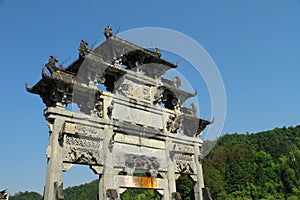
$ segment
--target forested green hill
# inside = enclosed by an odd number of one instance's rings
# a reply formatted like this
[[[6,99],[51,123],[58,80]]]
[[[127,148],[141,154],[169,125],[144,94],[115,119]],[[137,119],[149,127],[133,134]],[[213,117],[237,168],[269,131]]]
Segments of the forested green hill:
[[[41,200],[42,198],[42,196],[38,193],[34,192],[30,192],[26,191],[27,192],[21,192],[17,193],[9,198],[9,200]]]
[[[204,176],[206,184],[210,189],[212,196],[215,200],[222,199],[296,199],[300,199],[300,126],[287,128],[285,127],[253,134],[228,134],[223,136],[218,140],[217,144],[211,153],[203,160]]]
[[[300,126],[285,128],[287,127],[279,128],[254,134],[227,134],[223,136],[218,140],[217,144],[207,157],[203,161],[203,166],[205,183],[209,188],[214,200],[237,199],[235,200],[260,199],[278,200],[280,199],[295,200],[300,199]],[[98,187],[96,181],[86,184],[65,189],[64,192],[66,200],[92,200],[96,199]],[[142,190],[136,189],[134,190],[127,190],[121,197],[122,200],[154,200],[159,199],[156,193],[151,190]],[[185,200],[191,199],[193,182],[186,176],[182,176],[177,183],[177,189]],[[25,192],[13,196],[11,200],[33,200],[42,199],[39,194],[32,192]]]

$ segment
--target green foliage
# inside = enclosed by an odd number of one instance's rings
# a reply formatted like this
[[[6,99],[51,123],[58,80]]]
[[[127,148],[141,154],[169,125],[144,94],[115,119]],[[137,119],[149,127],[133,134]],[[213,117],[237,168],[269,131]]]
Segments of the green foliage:
[[[300,126],[295,127],[284,128],[276,128],[272,130],[253,134],[227,134],[220,138],[216,146],[204,160],[203,163],[204,176],[206,184],[210,189],[213,199],[291,199],[300,199]]]
[[[65,200],[75,200],[73,199],[80,200],[85,200],[89,199],[90,200],[94,200],[97,198],[98,192],[98,183],[100,183],[96,180],[89,183],[78,186],[70,187],[64,190],[64,192]]]
[[[42,198],[42,196],[38,193],[34,192],[30,192],[26,191],[27,192],[20,192],[14,195],[9,198],[11,200],[41,200]]]
[[[180,193],[182,198],[186,200],[194,200],[194,189],[193,191],[194,185],[195,185],[193,180],[187,175],[181,175],[176,182],[176,191]]]
[[[160,196],[153,190],[149,189],[128,189],[121,195],[121,199],[124,200],[160,200]]]

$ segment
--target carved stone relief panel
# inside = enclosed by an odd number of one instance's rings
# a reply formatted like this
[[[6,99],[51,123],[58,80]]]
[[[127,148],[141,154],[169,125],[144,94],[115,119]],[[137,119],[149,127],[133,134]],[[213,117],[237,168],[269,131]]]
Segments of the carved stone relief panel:
[[[197,171],[195,171],[194,156],[193,154],[189,154],[175,153],[173,156],[173,161],[175,162],[176,166],[176,170],[178,173],[187,174],[193,174]]]
[[[121,143],[115,142],[113,147],[112,156],[113,164],[112,162],[113,167],[118,168],[124,168],[125,172],[129,175],[133,174],[137,169],[137,171],[141,170],[145,172],[150,174],[152,177],[156,177],[158,171],[166,171],[166,167],[167,165],[165,157],[165,150],[161,149],[156,149],[149,147],[143,147],[135,145]]]
[[[103,118],[104,113],[103,112],[103,101],[101,100],[97,100],[99,101],[96,101],[94,108],[94,112],[98,117]]]
[[[149,173],[150,173],[151,177],[155,177],[157,176],[160,165],[160,164],[157,159],[157,157],[153,156],[151,157],[144,155],[126,154],[125,157],[126,158],[125,163],[125,169],[127,173],[127,174],[132,175],[136,169],[140,170],[144,170]]]
[[[194,152],[194,147],[190,145],[186,144],[179,143],[175,143],[174,142],[172,151],[177,152],[188,153],[193,154]]]
[[[65,149],[64,158],[64,162],[76,163],[80,164],[99,165],[103,164],[103,154],[102,156],[99,150],[83,148],[76,147],[70,148],[72,147],[68,147],[66,148]]]
[[[102,144],[100,140],[99,139],[95,139],[80,137],[75,137],[70,135],[66,135],[65,137],[64,144],[65,144],[69,146],[77,146],[89,148],[101,148]]]
[[[173,158],[173,160],[185,161],[192,162],[194,161],[194,155],[190,154],[176,153],[174,153]]]
[[[167,131],[169,131],[171,133],[179,133],[180,128],[181,130],[182,120],[182,115],[178,114],[171,114],[173,115],[169,115],[169,118],[167,122],[166,123],[166,127]]]
[[[151,87],[147,85],[142,84],[133,82],[133,81],[126,79],[124,79],[122,83],[120,85],[118,90],[118,93],[126,96],[130,98],[135,98],[151,101]]]
[[[103,129],[97,127],[89,126],[90,125],[77,124],[66,122],[64,126],[63,132],[66,133],[72,134],[76,134],[84,136],[93,137],[102,139],[104,135],[103,134]]]
[[[96,138],[92,138],[80,137],[68,134],[65,134],[64,139],[64,161],[67,162],[73,163],[88,164],[92,164],[99,165],[103,163],[103,155],[99,152],[101,152],[103,148],[103,144],[101,140]]]
[[[186,174],[194,174],[195,172],[194,168],[194,164],[190,162],[176,161],[176,168],[179,173]]]

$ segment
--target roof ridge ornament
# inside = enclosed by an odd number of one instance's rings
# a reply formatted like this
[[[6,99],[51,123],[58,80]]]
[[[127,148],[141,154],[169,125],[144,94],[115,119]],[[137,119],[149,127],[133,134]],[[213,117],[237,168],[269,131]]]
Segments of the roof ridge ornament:
[[[49,57],[48,61],[45,65],[45,67],[49,70],[50,74],[51,74],[57,70],[58,68],[56,67],[56,63],[58,62],[57,58],[53,57],[55,56],[50,55],[50,59]]]
[[[161,56],[161,52],[159,47],[155,47],[155,53],[158,57],[159,59]]]
[[[79,51],[79,58],[80,58],[84,59],[87,54],[91,52],[91,50],[86,46],[88,46],[88,42],[83,39],[82,39],[80,43],[80,45],[78,49]]]
[[[112,31],[111,33],[112,29],[110,25],[109,25],[105,28],[104,33],[104,34],[106,38],[107,39],[112,36],[113,36]]]

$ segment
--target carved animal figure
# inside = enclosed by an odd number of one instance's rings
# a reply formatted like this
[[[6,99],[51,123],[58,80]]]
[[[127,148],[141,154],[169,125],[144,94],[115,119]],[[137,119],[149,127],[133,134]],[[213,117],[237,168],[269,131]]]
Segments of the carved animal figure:
[[[89,52],[89,49],[87,48],[88,44],[85,40],[81,40],[79,48],[78,47],[79,53],[79,57],[81,58],[85,58],[86,53]]]
[[[111,32],[112,29],[109,25],[105,28],[104,33],[105,37],[108,38],[112,36],[113,34]]]
[[[47,69],[48,69],[51,74],[55,71],[57,70],[56,64],[58,61],[54,56],[50,55],[50,57],[48,61],[45,65]]]
[[[179,76],[175,76],[175,80],[174,83],[175,87],[179,88],[180,87],[182,83],[180,77]]]
[[[117,200],[118,198],[118,194],[116,190],[117,189],[107,189],[106,194],[109,200]]]
[[[0,199],[8,200],[9,198],[9,193],[7,189],[6,189],[2,191],[0,191]]]
[[[160,48],[156,47],[155,50],[155,54],[158,55],[156,56],[160,58],[161,57],[161,53]]]
[[[182,200],[180,193],[176,192],[173,192],[172,195],[172,200]]]

